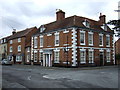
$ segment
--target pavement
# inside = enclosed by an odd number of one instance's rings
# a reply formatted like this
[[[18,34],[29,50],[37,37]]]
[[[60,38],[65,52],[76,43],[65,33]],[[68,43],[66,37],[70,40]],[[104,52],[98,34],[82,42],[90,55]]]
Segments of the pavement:
[[[118,86],[120,86],[118,82],[119,80],[118,75],[118,66],[110,66],[94,67],[90,67],[72,68],[54,67],[45,67],[39,66],[21,65],[13,65],[11,66],[2,66],[2,87],[5,88],[25,88],[26,90],[30,88],[113,88],[118,88]]]

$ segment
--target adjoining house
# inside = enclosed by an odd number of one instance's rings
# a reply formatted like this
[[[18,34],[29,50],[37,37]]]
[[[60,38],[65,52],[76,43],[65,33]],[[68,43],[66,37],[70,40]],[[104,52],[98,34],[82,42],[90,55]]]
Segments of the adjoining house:
[[[65,12],[61,10],[58,10],[56,13],[56,21],[46,24],[40,26],[37,32],[32,36],[31,51],[31,59],[33,62],[33,64],[39,64],[43,66],[49,66],[47,67],[54,66],[71,66],[75,67],[84,66],[96,66],[101,65],[99,66],[107,65],[111,65],[115,63],[114,54],[114,50],[113,45],[114,47],[113,40],[113,36],[114,32],[107,26],[106,21],[106,16],[101,14],[100,13],[99,20],[97,21],[93,20],[88,18],[74,15],[74,16],[69,17],[65,18]]]
[[[31,47],[30,44],[31,46],[31,38],[32,34],[34,34],[37,30],[37,28],[35,27],[31,27],[33,28],[28,28],[24,30],[18,32],[17,33],[15,29],[12,33],[14,34],[12,35],[11,36],[8,41],[8,45],[7,43],[8,47],[8,56],[9,60],[12,60],[13,62],[13,64],[30,64],[30,56],[32,56],[28,53],[31,51],[29,51]]]
[[[7,59],[7,45],[8,39],[11,37],[9,36],[7,37],[1,38],[0,41],[0,60],[5,59]]]
[[[116,60],[116,64],[120,64],[120,37],[115,43],[115,52]]]

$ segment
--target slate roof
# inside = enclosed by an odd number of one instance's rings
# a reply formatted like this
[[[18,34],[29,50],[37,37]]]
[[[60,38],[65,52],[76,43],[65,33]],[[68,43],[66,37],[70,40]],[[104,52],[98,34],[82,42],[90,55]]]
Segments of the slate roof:
[[[57,21],[52,22],[47,24],[44,24],[45,30],[44,29],[43,33],[47,33],[52,31],[56,31],[60,29],[63,29],[69,27],[73,27],[74,26],[82,28],[86,28],[87,27],[83,25],[83,21],[86,19],[90,24],[90,29],[101,31],[105,32],[101,27],[100,23],[101,22],[97,21],[84,17],[73,15],[75,16],[68,17],[64,19]],[[108,27],[107,26],[108,30],[107,32],[112,32],[113,34],[113,31]],[[40,33],[39,30],[35,33],[37,34]],[[42,24],[39,29],[43,26]]]
[[[10,36],[9,40],[17,38],[26,36],[29,32],[32,32],[30,31],[36,28],[37,27],[31,27],[33,28],[28,28],[24,30],[16,32],[13,36],[12,34],[11,37]]]

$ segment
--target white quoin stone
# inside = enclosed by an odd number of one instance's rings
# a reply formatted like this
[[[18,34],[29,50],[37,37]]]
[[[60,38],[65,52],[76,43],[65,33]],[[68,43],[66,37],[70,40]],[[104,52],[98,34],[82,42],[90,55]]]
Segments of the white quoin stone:
[[[77,33],[76,28],[73,28],[72,31],[72,66],[76,66],[77,62],[76,63],[77,59],[77,49],[76,51],[77,47],[76,49],[77,45],[76,47],[77,43]]]

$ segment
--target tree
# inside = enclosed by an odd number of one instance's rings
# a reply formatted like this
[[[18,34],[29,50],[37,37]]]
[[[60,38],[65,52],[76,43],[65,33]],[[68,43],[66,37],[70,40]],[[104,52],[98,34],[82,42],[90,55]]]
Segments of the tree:
[[[120,19],[118,20],[111,20],[106,24],[113,25],[114,26],[113,30],[116,32],[115,35],[116,36],[120,38]]]

